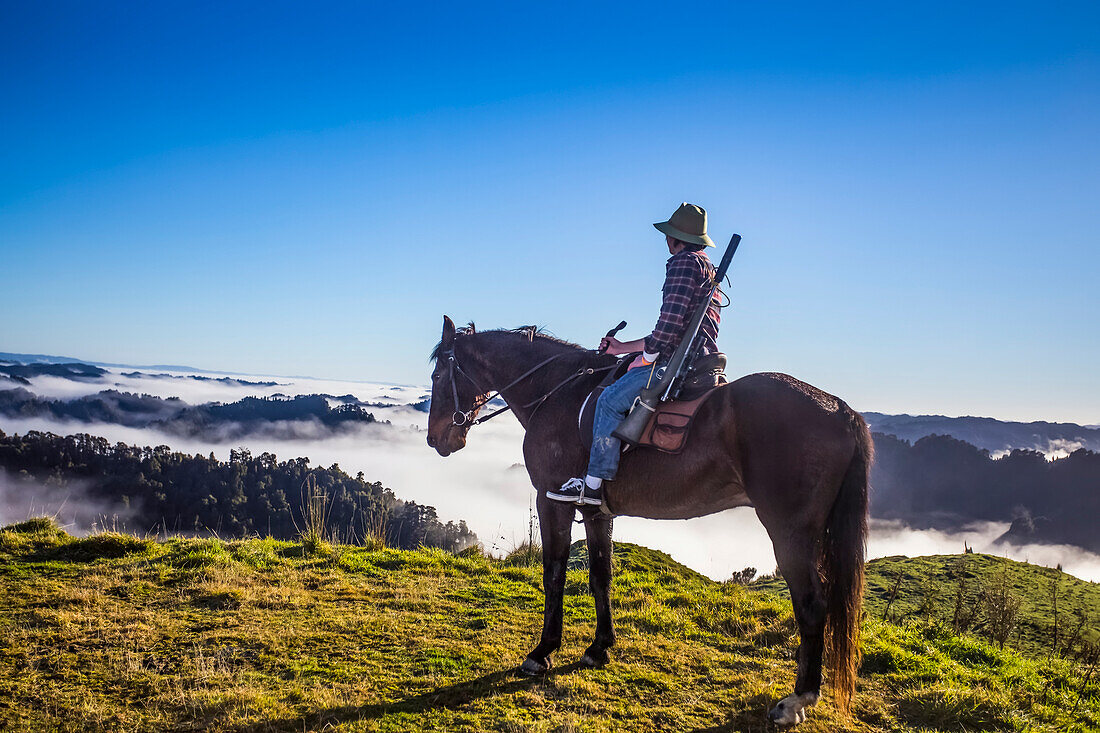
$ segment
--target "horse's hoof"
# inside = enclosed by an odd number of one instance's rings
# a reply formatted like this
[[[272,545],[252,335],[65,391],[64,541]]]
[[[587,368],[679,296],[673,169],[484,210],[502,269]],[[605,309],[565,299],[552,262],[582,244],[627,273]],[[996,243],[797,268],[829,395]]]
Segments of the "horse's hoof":
[[[815,704],[818,699],[818,694],[810,692],[799,695],[790,695],[779,702],[768,714],[769,721],[781,726],[791,726],[805,722],[807,718],[806,708]]]
[[[528,656],[517,670],[520,674],[531,677],[539,676],[545,674],[550,666],[548,659],[543,663]]]
[[[589,649],[584,654],[580,660],[580,664],[589,668],[601,668],[608,664],[610,660],[607,650],[597,650]]]
[[[786,710],[777,705],[768,714],[768,720],[780,726],[792,726],[804,722],[806,718],[805,710]]]

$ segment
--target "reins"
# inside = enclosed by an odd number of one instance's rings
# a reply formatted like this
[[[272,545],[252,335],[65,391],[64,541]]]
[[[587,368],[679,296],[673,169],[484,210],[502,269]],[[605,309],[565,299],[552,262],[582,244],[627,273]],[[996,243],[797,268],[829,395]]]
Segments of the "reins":
[[[444,353],[451,365],[450,378],[455,410],[452,416],[453,425],[460,426],[470,423],[471,426],[480,424],[504,412],[511,410],[513,406],[509,404],[487,415],[471,420],[473,412],[507,390],[518,384],[549,364],[561,358],[573,354],[563,353],[552,356],[539,363],[505,386],[496,390],[494,394],[490,395],[491,390],[485,389],[460,366],[457,360],[454,347]],[[534,406],[536,411],[551,396],[567,384],[580,377],[610,370],[616,367],[616,363],[605,367],[582,367],[539,397],[518,407],[522,409]],[[468,411],[459,410],[457,387],[455,376],[456,371],[467,379],[479,392],[479,396],[485,396]]]

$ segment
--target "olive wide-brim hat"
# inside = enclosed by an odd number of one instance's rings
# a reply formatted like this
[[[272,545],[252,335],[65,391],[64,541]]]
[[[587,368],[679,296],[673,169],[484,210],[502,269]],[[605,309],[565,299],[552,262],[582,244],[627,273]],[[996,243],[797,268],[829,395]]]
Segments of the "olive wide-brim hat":
[[[697,245],[714,246],[713,242],[707,234],[707,215],[705,209],[699,206],[685,202],[681,204],[668,221],[653,223],[654,227],[663,233],[681,241]]]

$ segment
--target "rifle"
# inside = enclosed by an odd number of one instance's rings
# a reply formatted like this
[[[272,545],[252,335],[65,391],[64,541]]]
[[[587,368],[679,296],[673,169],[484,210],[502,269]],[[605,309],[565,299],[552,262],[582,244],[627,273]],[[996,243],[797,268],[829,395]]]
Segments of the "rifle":
[[[680,343],[657,383],[641,390],[634,402],[628,415],[613,432],[612,436],[631,446],[637,445],[652,415],[656,410],[658,403],[668,399],[678,379],[695,358],[695,344],[702,321],[740,243],[741,236],[734,233],[724,254],[707,295],[697,308]]]

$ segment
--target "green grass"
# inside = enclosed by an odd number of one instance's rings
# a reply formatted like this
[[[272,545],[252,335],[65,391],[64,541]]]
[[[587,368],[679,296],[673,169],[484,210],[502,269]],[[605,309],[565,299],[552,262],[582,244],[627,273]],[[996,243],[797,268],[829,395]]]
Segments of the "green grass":
[[[957,589],[963,583],[973,606],[977,588],[982,582],[995,583],[1004,572],[1010,592],[1020,599],[1019,622],[1007,644],[1035,656],[1049,654],[1054,636],[1054,594],[1056,590],[1059,620],[1059,637],[1062,644],[1085,622],[1080,631],[1081,638],[1092,643],[1100,642],[1100,584],[1088,582],[1054,569],[978,553],[910,558],[897,556],[872,560],[867,565],[866,609],[869,615],[883,617],[889,602],[889,614],[892,619],[929,618],[951,624],[954,615]],[[785,588],[781,579],[768,578],[754,583],[754,587],[778,591]],[[980,636],[985,631],[980,617],[972,630]],[[899,578],[896,596],[891,604],[890,597]]]
[[[788,599],[779,593],[713,582],[655,551],[629,544],[617,545],[613,603],[620,639],[605,670],[580,670],[575,663],[593,636],[594,618],[583,549],[575,546],[567,579],[565,642],[550,676],[532,681],[511,673],[537,639],[543,609],[539,566],[490,559],[473,550],[455,556],[436,550],[404,551],[325,545],[305,553],[301,544],[258,539],[231,542],[181,539],[153,542],[113,535],[71,538],[46,521],[0,529],[0,730],[287,730],[394,731],[417,730],[526,731],[765,731],[765,710],[792,688],[797,639]],[[1100,685],[1065,659],[1031,659],[921,619],[889,624],[870,614],[865,624],[865,658],[852,718],[840,720],[826,697],[799,731],[921,731],[944,730],[1086,731],[1100,728]]]

